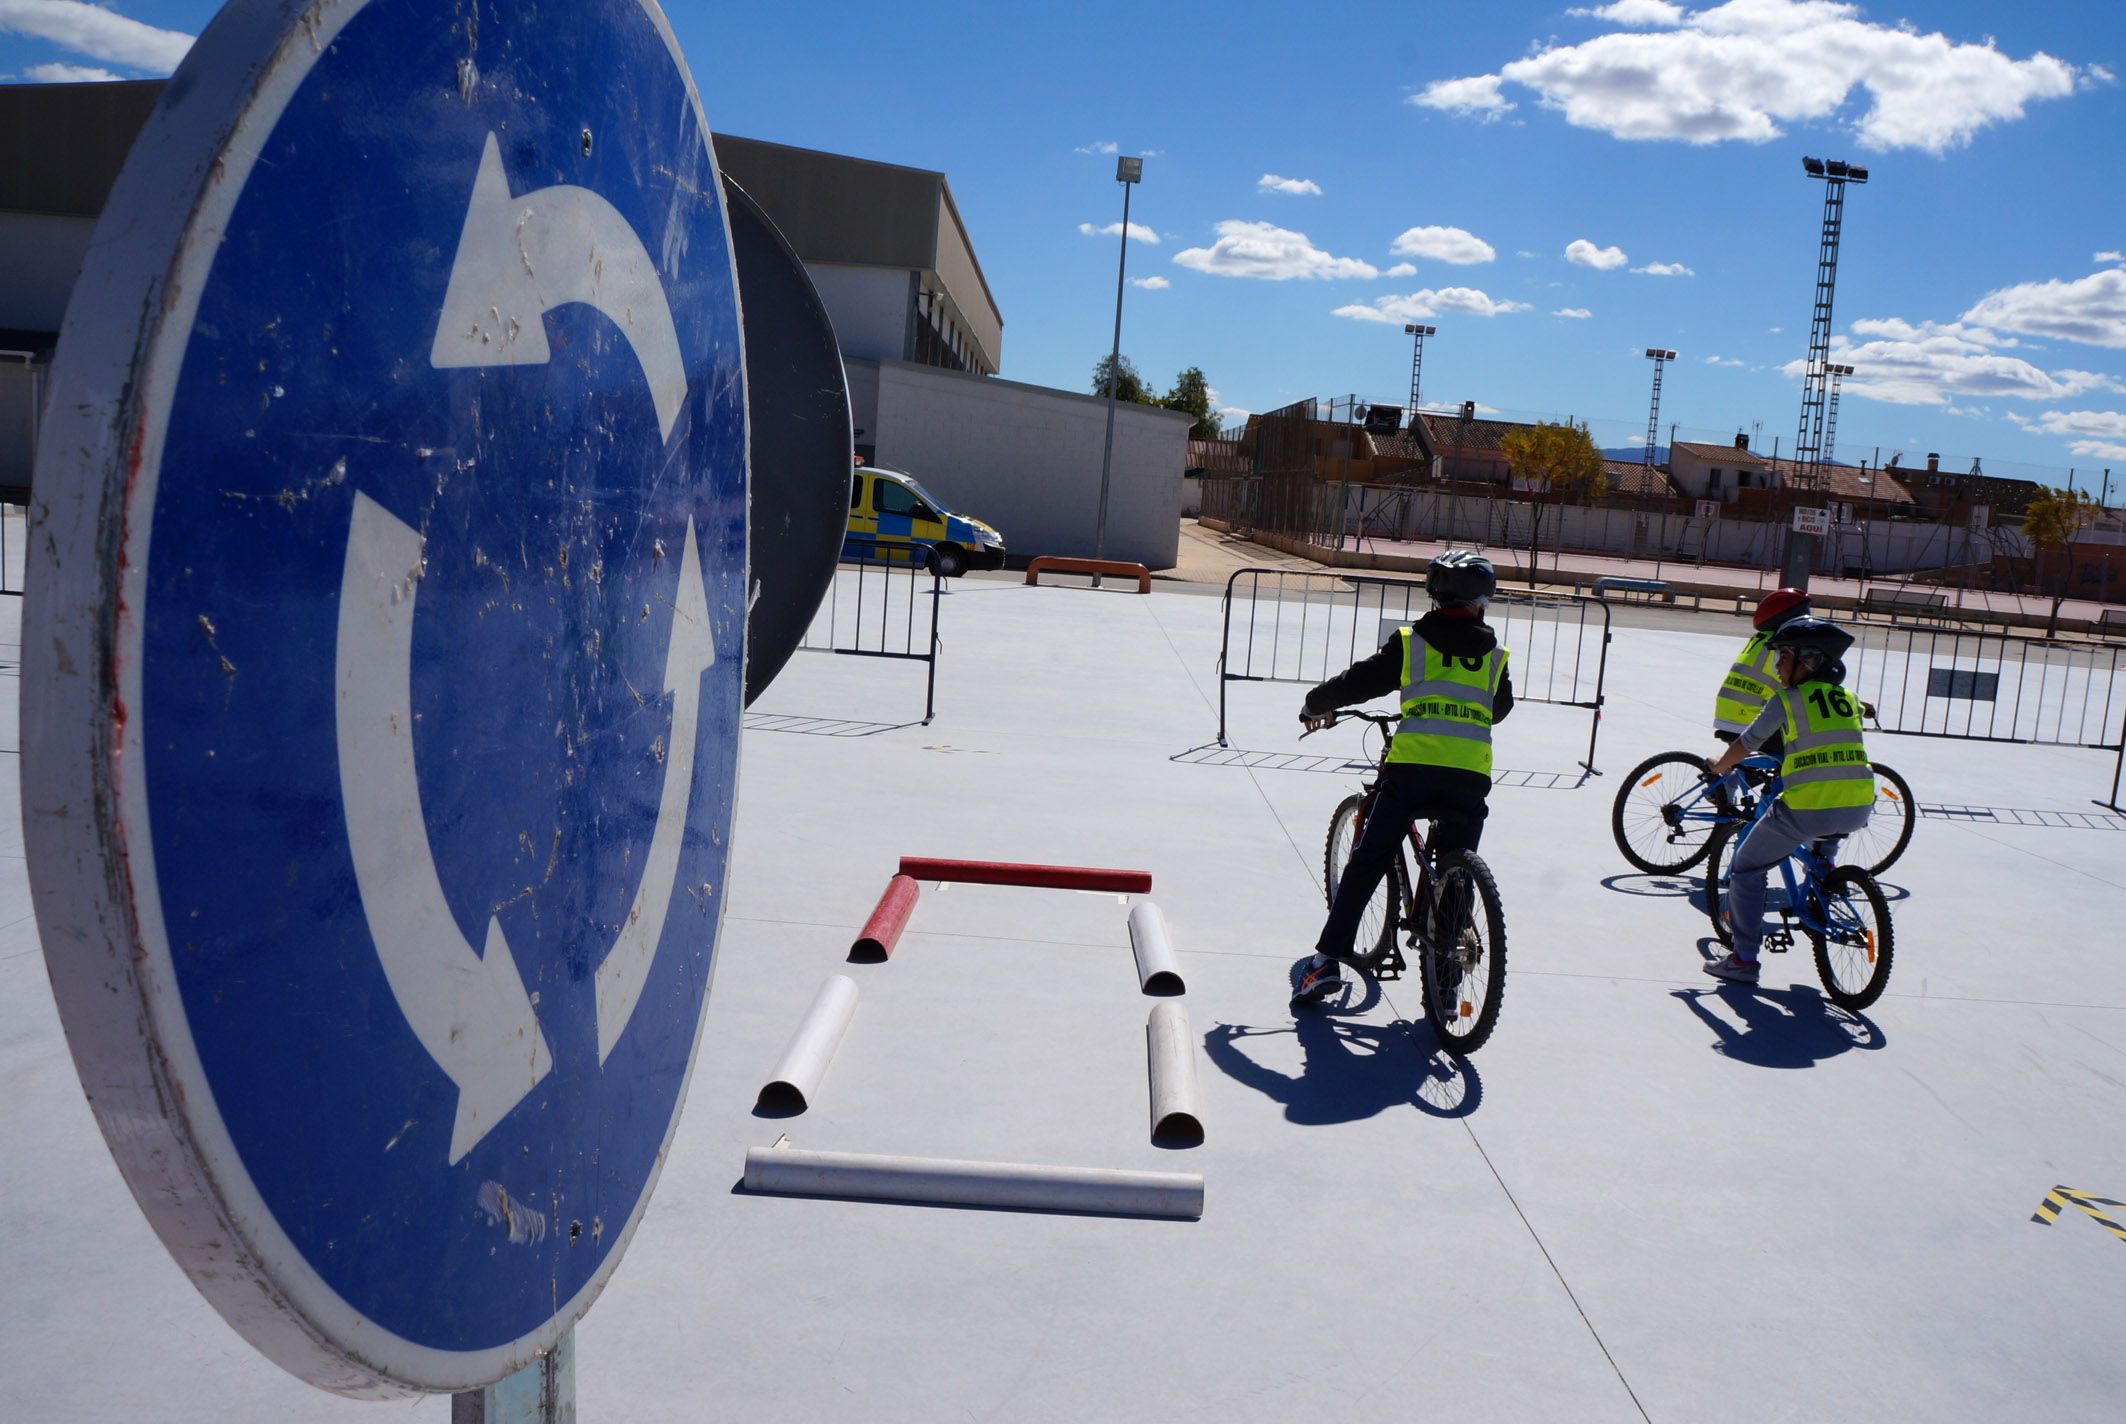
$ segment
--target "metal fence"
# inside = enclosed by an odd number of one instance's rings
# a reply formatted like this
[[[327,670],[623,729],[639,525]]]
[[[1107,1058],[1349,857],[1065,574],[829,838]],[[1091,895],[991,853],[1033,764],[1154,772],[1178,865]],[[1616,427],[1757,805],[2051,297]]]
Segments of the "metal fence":
[[[1848,685],[1875,706],[1883,730],[1899,734],[2118,750],[2126,739],[2126,677],[2116,648],[2059,642],[1975,628],[1868,627],[1848,661],[1853,669]]]
[[[853,656],[916,661],[926,664],[924,726],[934,717],[942,578],[930,570],[913,564],[841,563],[797,650]]]
[[[1218,744],[1227,745],[1227,685],[1233,682],[1320,683],[1380,647],[1391,630],[1418,618],[1432,606],[1421,581],[1359,575],[1291,572],[1250,567],[1233,573],[1226,586],[1220,665]],[[1590,598],[1500,594],[1492,599],[1487,619],[1511,655],[1510,671],[1517,700],[1585,708],[1591,712],[1589,747],[1583,767],[1593,774],[1610,632],[1610,609]]]

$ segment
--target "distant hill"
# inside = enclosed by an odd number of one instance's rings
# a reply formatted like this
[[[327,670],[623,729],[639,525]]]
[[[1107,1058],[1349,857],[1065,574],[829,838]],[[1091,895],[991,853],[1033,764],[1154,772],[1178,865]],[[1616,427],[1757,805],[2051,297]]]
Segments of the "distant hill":
[[[1605,448],[1600,451],[1604,459],[1639,463],[1645,460],[1645,446],[1640,444],[1635,446]],[[1664,445],[1657,445],[1655,449],[1654,462],[1658,465],[1667,463],[1669,458],[1669,448]]]

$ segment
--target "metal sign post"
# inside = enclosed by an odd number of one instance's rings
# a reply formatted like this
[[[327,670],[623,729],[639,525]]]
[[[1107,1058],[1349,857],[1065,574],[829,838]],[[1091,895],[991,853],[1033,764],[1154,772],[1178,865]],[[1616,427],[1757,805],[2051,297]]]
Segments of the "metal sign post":
[[[28,861],[54,994],[90,1104],[138,1203],[193,1285],[261,1352],[310,1383],[350,1396],[473,1391],[559,1359],[642,1219],[685,1093],[725,900],[747,625],[747,387],[729,230],[707,122],[668,25],[652,0],[483,0],[476,29],[458,9],[336,0],[233,0],[200,35],[134,147],[93,238],[62,336],[36,481],[41,511],[25,606],[23,802]]]

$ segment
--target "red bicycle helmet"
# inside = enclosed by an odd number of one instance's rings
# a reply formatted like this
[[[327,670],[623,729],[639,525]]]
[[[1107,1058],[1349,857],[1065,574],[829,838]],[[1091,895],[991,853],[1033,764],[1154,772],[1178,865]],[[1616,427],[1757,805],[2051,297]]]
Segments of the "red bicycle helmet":
[[[1810,614],[1811,606],[1806,592],[1789,587],[1775,590],[1761,599],[1753,618],[1753,626],[1760,630],[1777,626],[1794,617]]]

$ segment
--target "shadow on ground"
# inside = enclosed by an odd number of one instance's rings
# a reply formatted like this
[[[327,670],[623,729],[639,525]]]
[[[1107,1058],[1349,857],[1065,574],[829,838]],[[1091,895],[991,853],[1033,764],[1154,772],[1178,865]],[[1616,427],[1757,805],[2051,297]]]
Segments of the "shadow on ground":
[[[1473,1112],[1481,1101],[1481,1082],[1474,1066],[1443,1051],[1429,1022],[1357,1022],[1342,1014],[1303,1009],[1291,1024],[1271,1028],[1219,1023],[1204,1035],[1204,1049],[1211,1062],[1229,1077],[1283,1105],[1287,1121],[1308,1127],[1356,1121],[1406,1106],[1440,1117],[1463,1117]],[[1241,1039],[1295,1034],[1301,1051],[1301,1072],[1291,1075],[1261,1063],[1242,1048]]]

